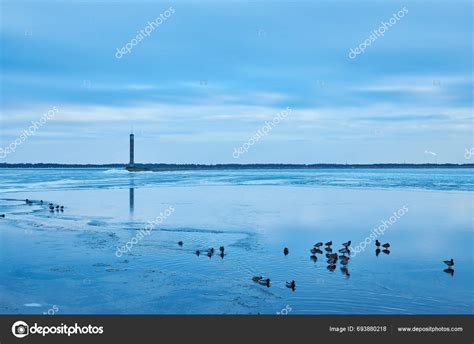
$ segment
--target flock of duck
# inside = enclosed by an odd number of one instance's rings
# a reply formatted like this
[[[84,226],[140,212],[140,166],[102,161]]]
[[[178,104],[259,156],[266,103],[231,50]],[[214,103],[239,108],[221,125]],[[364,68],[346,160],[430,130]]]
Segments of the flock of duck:
[[[375,243],[376,247],[375,253],[377,257],[381,252],[388,255],[389,253],[390,255],[390,249],[389,251],[390,245],[389,243],[384,243],[386,244],[381,245],[380,241],[377,238]],[[383,249],[381,250],[380,248],[382,245]]]
[[[251,279],[256,283],[270,287],[271,281],[269,278],[265,278],[261,276],[255,276]],[[294,292],[296,288],[296,282],[293,280],[289,282],[286,282],[286,287],[292,289]],[[212,247],[204,251],[209,258],[210,258],[214,255],[215,251],[213,247]],[[225,247],[220,245],[219,250],[219,256],[223,259],[225,255]],[[289,254],[289,250],[285,247],[283,251],[285,256]],[[197,249],[195,252],[196,255],[199,256],[201,255],[201,250]],[[183,241],[178,241],[178,244],[181,248],[183,245]]]
[[[215,251],[213,247],[207,249],[206,254],[210,259],[214,254]],[[224,246],[220,246],[219,248],[220,254],[219,252],[219,256],[223,259],[225,255],[225,248]],[[199,256],[201,255],[201,250],[197,249],[195,252],[196,255]],[[183,241],[178,241],[178,244],[181,248],[183,245]]]
[[[329,241],[323,244],[323,242],[316,242],[310,250],[311,254],[310,259],[315,263],[318,259],[318,254],[323,255],[323,245],[327,264],[327,269],[332,272],[336,269],[338,260],[341,265],[340,271],[348,278],[350,275],[347,266],[350,259],[350,248],[351,242],[350,240],[342,244],[342,248],[338,250],[339,254],[335,252],[334,253],[332,248],[333,242]],[[390,243],[381,244],[380,240],[376,240],[375,243],[376,250],[375,251],[376,257],[382,252],[386,254],[390,254]],[[271,282],[270,278],[259,275],[252,278],[252,281],[261,285],[268,287],[270,287]],[[443,270],[443,271],[453,276],[454,274],[454,261],[452,257],[450,260],[442,261],[449,267]],[[64,205],[55,205],[49,202],[48,206],[51,213],[64,211]],[[210,258],[214,255],[215,251],[213,247],[212,247],[202,252],[199,249],[194,252],[199,257],[203,252]],[[295,291],[296,287],[296,282],[293,280],[285,283],[286,287]],[[225,255],[225,250],[224,246],[219,246],[219,256],[223,259]],[[289,253],[289,250],[286,246],[283,250],[283,253],[286,257]],[[28,205],[34,205],[33,201],[26,199],[25,202]],[[183,241],[178,241],[178,246],[183,247]],[[0,218],[5,218],[7,214],[0,214]],[[41,199],[38,204],[42,205],[45,203]]]
[[[327,269],[332,272],[337,268],[336,264],[338,261],[342,265],[340,269],[343,274],[347,277],[351,276],[350,275],[347,266],[350,259],[349,255],[350,253],[350,248],[351,242],[350,240],[342,244],[342,248],[338,250],[339,254],[335,252],[333,254],[333,247],[332,249],[333,242],[329,241],[323,244],[323,242],[316,242],[310,250],[311,254],[310,259],[315,263],[318,259],[318,254],[323,254],[323,246],[325,246],[324,248],[327,265]],[[267,287],[270,287],[271,280],[262,276],[254,276],[252,279],[254,282]],[[285,286],[295,292],[296,287],[296,283],[293,279],[291,282],[286,281]],[[286,246],[283,250],[283,253],[286,257],[289,253],[289,250]],[[387,249],[390,245],[388,244],[384,244],[387,245]]]
[[[63,212],[64,210],[64,206],[62,205],[54,205],[53,203],[49,203],[48,205],[51,213],[54,213],[55,209],[58,213],[59,211]],[[26,199],[25,202],[28,205],[33,205],[34,203],[34,202],[28,199]],[[43,200],[41,200],[37,203],[42,206],[44,204]],[[4,218],[4,213],[3,216]]]
[[[332,272],[337,268],[336,263],[339,262],[342,266],[341,271],[346,277],[350,276],[347,266],[351,257],[349,258],[351,241],[350,240],[342,244],[342,248],[337,251],[340,253],[334,253],[332,248],[333,242],[331,241],[325,243],[321,242],[316,243],[310,250],[311,254],[310,259],[315,263],[318,259],[317,254],[323,254],[323,245],[328,264],[327,269]],[[252,281],[261,285],[268,287],[271,285],[271,279],[260,275],[252,277]],[[212,247],[206,251],[196,250],[195,253],[199,257],[203,252],[210,258],[214,255],[215,249]],[[376,242],[377,250],[380,251],[379,247],[382,246],[386,254],[390,253],[389,248],[391,244],[387,243],[381,245],[378,239]],[[293,280],[290,281],[286,281],[285,286],[293,291],[296,289],[296,282]],[[225,254],[225,250],[224,246],[219,246],[219,257],[224,258]],[[289,253],[289,250],[286,246],[283,250],[283,253],[286,257]],[[183,241],[178,241],[178,246],[183,247]]]
[[[323,242],[316,242],[310,250],[311,254],[310,259],[315,263],[318,259],[318,254],[323,254],[323,245],[324,248],[327,265],[327,269],[332,272],[337,268],[336,264],[338,261],[342,265],[340,269],[343,274],[348,278],[350,275],[347,266],[350,259],[350,248],[351,242],[350,240],[342,244],[342,248],[338,250],[339,254],[335,252],[333,254],[333,247],[332,249],[333,242],[329,241],[323,244]],[[376,240],[375,245],[375,253],[377,257],[382,252],[386,254],[390,254],[390,243],[381,244],[380,240]],[[271,279],[260,275],[252,277],[252,281],[263,286],[270,287],[271,283]],[[453,277],[454,271],[452,268],[454,261],[452,258],[449,260],[442,261],[449,267],[443,271],[452,275]],[[286,281],[285,286],[293,291],[296,289],[296,283],[293,279],[292,281]],[[214,248],[210,247],[206,252],[208,257],[211,258],[214,254]],[[225,249],[223,245],[219,249],[221,258],[224,258]],[[289,250],[286,246],[283,250],[283,253],[286,257],[289,253]],[[195,253],[199,257],[201,253],[201,250],[196,250]],[[183,241],[178,241],[178,246],[183,247]]]
[[[53,203],[49,203],[49,209],[52,214],[56,209],[56,212],[60,212],[59,211],[63,212],[64,210],[64,206],[60,205],[56,205],[56,207]],[[43,204],[43,202],[41,199],[40,204]]]
[[[53,203],[49,203],[49,209],[51,213],[54,213],[54,211],[59,212],[64,212],[64,206],[62,205],[54,205]],[[26,199],[25,202],[26,204],[31,206],[32,205],[35,203],[39,204],[39,205],[43,206],[44,204],[43,200],[41,200],[38,202],[33,202],[32,200]],[[0,218],[5,218],[6,216],[6,214],[0,214]]]

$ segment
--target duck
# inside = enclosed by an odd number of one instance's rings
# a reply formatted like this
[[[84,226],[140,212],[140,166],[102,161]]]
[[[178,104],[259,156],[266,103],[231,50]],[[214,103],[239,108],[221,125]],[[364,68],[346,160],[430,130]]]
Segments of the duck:
[[[332,253],[334,254],[330,253],[328,253],[324,256],[326,256],[326,258],[333,258],[337,260],[338,258],[338,257],[337,253]]]
[[[51,211],[54,211],[54,206],[52,205],[50,205],[49,208]]]
[[[385,249],[381,251],[384,252],[382,253],[389,255],[390,254],[390,250],[386,249]]]
[[[381,245],[380,241],[377,239],[376,240],[375,245],[377,246],[375,247],[380,247]]]
[[[296,287],[296,284],[294,280],[290,281],[292,282],[286,282],[286,287],[292,289],[294,291]]]
[[[381,251],[378,247],[375,251],[376,256],[378,257]]]
[[[58,205],[56,205],[56,209],[59,209],[61,207]]]
[[[195,254],[198,256],[200,256],[200,250],[196,250]]]
[[[348,259],[341,259],[340,262],[340,264],[345,265],[349,264],[348,263]]]
[[[329,258],[327,261],[327,262],[329,265],[333,265],[336,264],[337,260],[333,258]]]
[[[61,206],[60,209],[62,211],[64,211],[64,206]]]
[[[325,251],[328,252],[332,252],[332,248],[328,246],[328,247],[325,248]]]
[[[332,264],[331,264],[327,266],[327,269],[332,272],[333,271],[336,269],[336,265]]]
[[[324,252],[320,250],[321,249],[316,248],[315,250],[315,254],[321,254]]]
[[[313,247],[310,251],[313,255],[317,253],[318,249],[314,248]]]
[[[40,200],[40,205],[43,205],[43,200]]]
[[[263,279],[263,277],[259,275],[260,276],[256,276],[252,277],[252,281],[257,282],[258,282]]]
[[[343,254],[347,254],[350,253],[349,249],[345,248],[341,249],[337,251]]]
[[[214,253],[214,248],[210,248],[209,250],[208,248],[207,255],[210,259],[213,255]]]
[[[311,255],[310,258],[313,262],[316,262],[317,260],[317,256],[315,255]]]
[[[0,214],[0,218],[5,218],[5,214]]]
[[[285,247],[283,251],[283,252],[286,257],[289,253],[289,251],[287,247]]]
[[[181,246],[183,246],[183,241],[178,241],[178,245]]]
[[[323,246],[323,243],[321,242],[316,242],[318,243],[314,244],[314,247],[318,248],[319,247]]]
[[[391,246],[390,245],[389,243],[386,243],[381,246],[384,247],[386,249],[387,249]]]
[[[342,244],[342,246],[344,246],[346,248],[351,245],[351,240],[350,240],[347,242]]]
[[[454,265],[454,260],[451,258],[452,259],[443,261],[446,265],[450,267]]]
[[[261,284],[259,285],[264,285],[268,287],[270,287],[270,282],[272,281],[268,278],[264,279],[260,279],[257,283]]]
[[[222,254],[224,254],[224,250],[225,250],[224,246],[220,246],[220,248],[219,249]]]
[[[326,242],[325,245],[327,246],[331,246],[332,245],[332,241],[328,241],[330,242]]]

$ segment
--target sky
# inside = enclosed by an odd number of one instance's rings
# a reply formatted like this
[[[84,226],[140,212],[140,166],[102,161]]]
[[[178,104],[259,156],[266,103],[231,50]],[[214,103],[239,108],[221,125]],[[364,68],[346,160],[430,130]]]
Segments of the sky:
[[[466,159],[466,151],[474,147],[473,84],[473,3],[469,1],[231,1],[227,2],[207,1],[42,1],[2,0],[0,32],[0,109],[0,162],[111,163],[128,163],[128,139],[132,129],[135,135],[135,161],[143,163],[334,163],[432,162],[473,163],[474,157]],[[288,115],[259,138],[251,140],[255,133],[287,108],[291,109]],[[21,134],[52,108],[58,111],[28,135]],[[380,35],[382,22],[386,23],[401,10],[403,14]],[[139,33],[161,15],[161,19],[147,37]],[[134,38],[136,44],[125,55],[116,53]],[[349,52],[368,39],[369,44],[356,55]]]

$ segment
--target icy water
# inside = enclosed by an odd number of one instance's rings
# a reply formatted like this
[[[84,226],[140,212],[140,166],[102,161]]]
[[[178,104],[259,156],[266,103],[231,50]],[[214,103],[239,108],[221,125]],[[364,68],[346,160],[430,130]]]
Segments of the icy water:
[[[0,214],[7,214],[0,221],[0,313],[184,314],[275,314],[279,312],[294,314],[448,314],[473,313],[474,301],[473,247],[474,215],[474,169],[435,169],[203,171],[129,173],[122,170],[90,169],[0,169]],[[376,254],[373,241],[350,259],[346,271],[338,260],[334,271],[330,271],[324,254],[316,254],[318,260],[312,261],[310,250],[316,242],[332,240],[334,253],[340,249],[342,243],[351,240],[353,249],[370,235],[383,222],[392,221],[378,240],[391,243],[390,252]],[[270,288],[254,283],[252,278],[255,274],[271,278]],[[447,268],[442,260],[454,258],[453,274],[442,271]],[[48,202],[65,206],[64,212],[48,209]],[[145,236],[141,230],[152,220],[158,221]],[[296,290],[286,288],[285,281],[296,280]],[[215,254],[209,258],[206,253],[209,247],[215,247]],[[218,248],[225,245],[225,256],[220,257]],[[289,255],[283,255],[283,247],[289,247]],[[26,197],[34,202],[30,205],[25,202]],[[393,221],[393,212],[401,214]]]

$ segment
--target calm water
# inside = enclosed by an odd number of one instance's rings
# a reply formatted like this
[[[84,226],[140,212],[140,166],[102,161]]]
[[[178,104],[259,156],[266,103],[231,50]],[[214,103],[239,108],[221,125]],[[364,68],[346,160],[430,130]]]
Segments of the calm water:
[[[470,169],[337,170],[152,172],[131,174],[121,170],[89,169],[0,169],[0,213],[6,213],[6,219],[0,219],[0,313],[7,313],[133,313],[276,313],[291,307],[290,314],[369,313],[425,314],[430,313],[473,313],[474,301],[473,289],[474,171]],[[310,250],[315,242],[332,240],[336,252],[346,240],[351,240],[354,247],[369,236],[373,230],[404,206],[409,209],[391,225],[378,240],[391,243],[390,254],[380,253],[377,257],[373,243],[352,258],[347,266],[348,276],[341,271],[339,262],[333,272],[327,269],[326,257],[319,255],[315,263],[310,258]],[[136,237],[147,223],[172,206],[174,211],[119,258],[116,254],[117,249]],[[211,259],[204,253],[197,257],[194,251],[225,245],[226,253],[223,259],[216,253]],[[251,282],[254,275],[268,276],[272,281],[270,288]],[[445,273],[443,259],[455,258],[454,275]],[[50,212],[47,206],[49,202],[66,206],[64,212]],[[296,291],[285,288],[285,281],[296,280]],[[283,256],[283,247],[289,247],[289,256]],[[33,206],[23,202],[27,198],[34,200]]]

